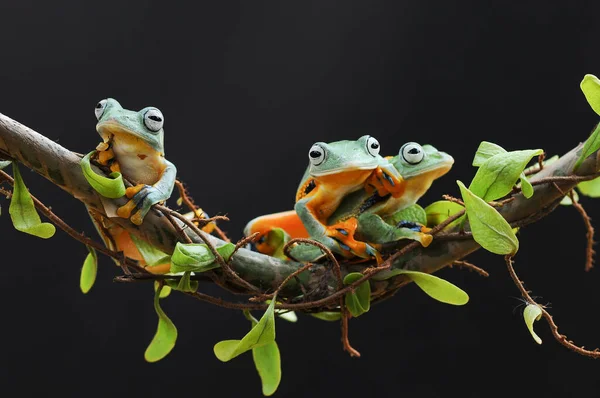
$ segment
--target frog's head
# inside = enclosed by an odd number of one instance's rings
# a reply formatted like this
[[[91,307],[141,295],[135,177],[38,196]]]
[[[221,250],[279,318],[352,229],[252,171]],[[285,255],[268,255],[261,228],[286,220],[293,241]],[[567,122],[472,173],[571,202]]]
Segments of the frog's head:
[[[427,187],[436,179],[447,173],[451,168],[454,162],[453,157],[443,152],[439,151],[434,147],[430,145],[424,145],[422,146],[415,142],[408,142],[401,147],[398,155],[390,160],[405,180],[417,179],[423,183],[428,183]]]
[[[347,140],[329,143],[319,142],[313,144],[308,153],[309,161],[310,162],[308,172],[311,176],[316,177],[324,176],[348,171],[363,170],[373,170],[379,165],[382,158],[379,154],[380,148],[379,142],[373,137],[366,135],[355,141]]]
[[[114,136],[119,135],[124,135],[136,138],[147,144],[162,155],[164,155],[164,118],[162,112],[158,109],[154,107],[147,107],[139,111],[131,111],[123,108],[115,99],[109,98],[101,100],[96,106],[95,113],[98,120],[96,129],[106,143]]]

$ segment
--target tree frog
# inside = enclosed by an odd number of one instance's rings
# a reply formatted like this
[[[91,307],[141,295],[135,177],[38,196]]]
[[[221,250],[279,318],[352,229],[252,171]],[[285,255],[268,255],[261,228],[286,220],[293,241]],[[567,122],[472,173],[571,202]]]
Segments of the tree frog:
[[[124,177],[137,185],[127,188],[126,195],[130,200],[117,210],[117,216],[124,218],[129,218],[135,225],[141,225],[145,216],[153,205],[164,201],[170,197],[173,189],[176,175],[176,167],[164,157],[164,118],[160,110],[154,107],[147,107],[137,112],[125,109],[114,99],[110,98],[99,101],[94,111],[98,122],[96,128],[103,140],[97,147],[97,159],[100,164],[109,166],[112,171],[120,171]],[[131,215],[136,208],[135,214]]]
[[[257,245],[259,250],[268,253],[270,248],[264,247],[264,234],[274,228],[282,228],[294,237],[310,237],[322,243],[333,251],[346,257],[357,256],[365,258],[378,255],[370,245],[355,240],[356,220],[345,220],[328,226],[327,221],[337,208],[345,196],[368,185],[373,190],[384,191],[397,196],[402,195],[404,188],[402,178],[395,168],[379,154],[381,144],[373,137],[365,135],[355,141],[347,140],[329,143],[319,142],[312,145],[308,153],[309,164],[297,190],[295,210],[260,217],[251,221],[245,228],[246,236],[256,232],[262,233]]]
[[[393,166],[402,179],[403,192],[400,196],[391,194],[380,187],[374,193],[369,178],[364,189],[360,189],[345,196],[327,220],[327,225],[334,225],[350,220],[357,223],[356,235],[370,243],[382,243],[405,238],[418,240],[426,247],[431,241],[431,235],[426,234],[428,228],[412,221],[401,219],[404,210],[414,204],[429,188],[434,180],[447,173],[453,165],[453,157],[429,145],[420,146],[412,141],[402,146],[397,156],[386,158]],[[303,227],[302,221],[293,210],[259,217],[247,224],[245,231],[246,236],[256,231],[261,234],[259,244],[255,246],[257,250],[266,254],[276,252],[277,248],[268,247],[269,235],[274,228],[280,228],[289,234],[289,238],[308,237],[308,232]],[[393,221],[393,225],[388,224]]]

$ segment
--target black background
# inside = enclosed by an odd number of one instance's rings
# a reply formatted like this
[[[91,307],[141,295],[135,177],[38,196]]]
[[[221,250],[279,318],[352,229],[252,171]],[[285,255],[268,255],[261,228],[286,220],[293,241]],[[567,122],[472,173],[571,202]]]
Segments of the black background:
[[[383,154],[394,154],[407,140],[433,144],[456,157],[455,168],[433,186],[421,203],[438,200],[443,193],[459,195],[455,180],[469,182],[475,172],[470,163],[480,140],[491,140],[510,150],[541,147],[550,155],[564,153],[586,137],[597,120],[578,87],[584,73],[600,74],[600,2],[403,1],[197,2],[187,4],[162,1],[1,1],[0,6],[0,111],[74,150],[85,154],[99,142],[92,108],[102,97],[116,97],[128,109],[156,106],[165,113],[166,153],[200,205],[211,214],[227,214],[232,220],[222,227],[236,239],[247,221],[258,215],[292,208],[295,190],[306,164],[306,153],[313,142],[355,138],[368,133],[380,139]],[[87,296],[78,291],[79,269],[87,251],[60,231],[48,242],[14,231],[7,213],[8,201],[3,200],[0,220],[1,388],[7,396],[57,393],[66,396],[260,396],[260,382],[248,353],[224,365],[213,356],[212,347],[218,340],[243,336],[248,322],[234,311],[212,307],[175,293],[162,304],[180,330],[175,351],[158,364],[145,363],[142,355],[157,326],[149,284],[121,285],[110,282],[119,271],[110,260],[102,256],[97,283]],[[471,299],[467,306],[453,307],[431,300],[412,285],[351,323],[350,338],[363,358],[350,358],[341,348],[338,325],[302,316],[296,325],[278,321],[277,337],[282,353],[283,379],[276,396],[301,397],[349,396],[464,397],[511,396],[598,396],[598,362],[574,354],[554,341],[544,321],[535,326],[544,343],[535,345],[523,323],[518,291],[510,281],[501,257],[480,251],[469,259],[492,273],[487,280],[467,271],[446,268],[438,274],[467,290]],[[585,229],[574,208],[559,207],[551,216],[521,231],[516,269],[542,303],[549,303],[561,331],[585,347],[600,346],[598,269],[584,273]],[[95,236],[83,206],[39,176],[25,170],[24,177],[31,190],[74,226]],[[593,219],[600,220],[597,201],[581,199]]]

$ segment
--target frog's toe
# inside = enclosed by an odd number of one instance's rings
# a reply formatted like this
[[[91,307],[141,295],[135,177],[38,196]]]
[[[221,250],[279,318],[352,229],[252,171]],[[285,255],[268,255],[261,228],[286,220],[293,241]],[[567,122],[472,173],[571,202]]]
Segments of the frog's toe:
[[[143,209],[140,209],[130,218],[131,222],[136,225],[141,225],[145,216],[148,212],[149,209],[144,211]]]
[[[118,208],[116,213],[119,217],[124,218],[129,218],[130,216],[132,211],[136,208],[136,204],[133,200],[129,200],[126,204]]]
[[[138,184],[132,187],[128,187],[126,190],[126,196],[131,199],[133,197],[137,204],[138,203],[140,199],[135,200],[139,193],[145,190],[146,191],[151,187],[147,185],[143,184]]]

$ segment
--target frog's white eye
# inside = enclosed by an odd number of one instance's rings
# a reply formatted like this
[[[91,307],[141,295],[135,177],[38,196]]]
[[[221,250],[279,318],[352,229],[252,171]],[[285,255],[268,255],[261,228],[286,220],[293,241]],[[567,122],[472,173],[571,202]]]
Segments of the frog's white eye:
[[[309,159],[309,160],[312,165],[317,166],[321,164],[325,159],[325,151],[320,145],[316,144],[310,148],[308,155]]]
[[[97,104],[95,108],[95,115],[98,120],[101,118],[106,108],[107,102],[109,102],[105,99],[104,99],[97,103]]]
[[[378,141],[378,140],[373,137],[368,137],[366,144],[366,148],[368,153],[374,157],[378,155],[380,151],[380,145]]]
[[[157,132],[163,127],[164,123],[164,119],[163,115],[161,111],[155,108],[150,108],[144,115],[144,124],[149,130],[153,132]]]
[[[412,164],[418,164],[423,160],[424,156],[424,152],[422,147],[418,143],[412,142],[404,144],[400,150],[400,154],[407,163]]]

